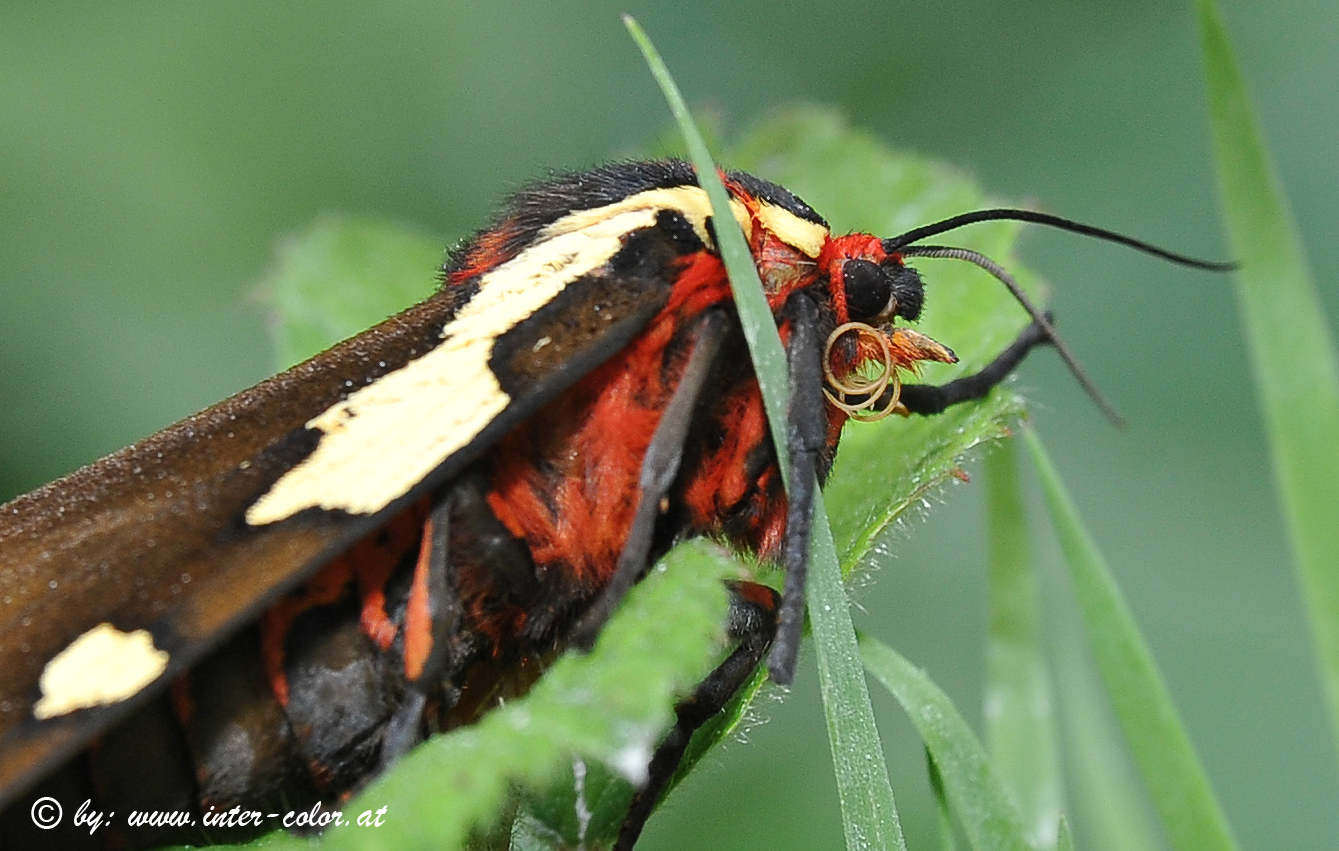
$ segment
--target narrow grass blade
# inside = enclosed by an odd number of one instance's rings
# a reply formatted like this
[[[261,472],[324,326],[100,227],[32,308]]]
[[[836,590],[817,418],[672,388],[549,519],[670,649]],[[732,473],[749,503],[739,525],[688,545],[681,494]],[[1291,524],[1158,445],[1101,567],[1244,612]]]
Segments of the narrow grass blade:
[[[1054,849],[1062,803],[1053,696],[1042,643],[1040,601],[1014,441],[1002,441],[985,460],[988,543],[988,623],[984,707],[985,737],[991,760],[1022,816],[1031,844],[1038,849]]]
[[[1062,816],[1058,824],[1057,839],[1057,851],[1074,851],[1074,843],[1068,823]]]
[[[729,199],[707,146],[666,66],[647,35],[630,15],[624,15],[624,23],[646,59],[652,74],[661,88],[685,141],[690,159],[697,171],[699,183],[710,199],[714,215],[718,248],[730,277],[732,289],[773,432],[779,464],[784,474],[789,468],[781,424],[786,422],[787,371],[785,354],[775,327],[775,323],[742,231],[738,226],[721,226],[735,221],[729,210]]]
[[[1117,585],[1096,548],[1035,433],[1029,429],[1024,433],[1042,484],[1059,541],[1073,581],[1074,590],[1098,668],[1136,762],[1173,847],[1182,851],[1225,851],[1238,847],[1158,670]]]
[[[811,553],[808,594],[808,607],[818,661],[820,682],[848,849],[906,849],[863,671],[845,589],[826,513],[820,499],[815,509],[814,532],[815,552]]]
[[[1276,483],[1315,645],[1335,739],[1339,746],[1339,525],[1333,521],[1339,503],[1339,372],[1335,348],[1287,203],[1283,196],[1229,40],[1214,0],[1200,0],[1198,6],[1203,41],[1211,128],[1227,232],[1233,254],[1240,264],[1237,279],[1238,298],[1269,442]]]
[[[868,672],[894,695],[918,730],[940,773],[949,803],[975,851],[1026,851],[1030,848],[1017,810],[992,767],[983,747],[950,700],[923,672],[894,650],[876,639],[863,635],[859,638],[861,654]]]
[[[941,851],[956,851],[956,840],[954,835],[952,815],[942,774],[931,752],[927,746],[925,754],[930,785],[935,800],[937,812]]]
[[[1057,682],[1062,734],[1062,748],[1069,773],[1068,806],[1076,821],[1085,827],[1086,851],[1158,851],[1166,846],[1160,828],[1104,695],[1097,674],[1086,651],[1086,642],[1078,613],[1065,605],[1066,612],[1053,620],[1055,631],[1052,660]]]
[[[821,684],[848,849],[903,849],[904,845],[889,778],[859,658],[838,560],[821,494],[815,489],[815,511],[808,583],[808,609],[814,633]],[[787,375],[785,355],[751,255],[729,207],[728,199],[707,147],[665,65],[644,32],[629,15],[623,19],[641,49],[678,122],[703,187],[712,202],[717,237],[764,400],[782,474],[789,468],[785,446]]]

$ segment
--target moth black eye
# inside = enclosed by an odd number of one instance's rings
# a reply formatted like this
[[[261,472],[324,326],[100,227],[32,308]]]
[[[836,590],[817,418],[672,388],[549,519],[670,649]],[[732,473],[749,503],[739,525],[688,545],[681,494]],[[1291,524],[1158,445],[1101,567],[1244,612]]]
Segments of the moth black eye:
[[[843,263],[842,272],[849,315],[852,321],[888,320],[897,315],[913,321],[919,317],[924,303],[924,288],[918,272],[890,258],[881,264],[862,259],[851,259]]]
[[[896,304],[895,315],[900,316],[909,321],[914,321],[919,318],[924,304],[924,286],[919,273],[897,261],[889,259],[879,268],[890,278],[891,294]]]
[[[885,269],[870,261],[862,259],[851,259],[842,264],[842,274],[850,320],[864,321],[873,319],[887,313],[894,290],[894,282]]]

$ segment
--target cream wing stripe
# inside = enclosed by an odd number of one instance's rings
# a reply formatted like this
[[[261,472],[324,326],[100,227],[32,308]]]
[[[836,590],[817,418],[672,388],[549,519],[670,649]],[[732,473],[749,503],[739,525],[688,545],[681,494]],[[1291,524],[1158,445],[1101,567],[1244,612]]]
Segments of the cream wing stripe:
[[[712,214],[708,198],[699,187],[684,186],[645,191],[608,206],[569,214],[548,227],[544,233],[553,235],[583,228],[598,220],[627,210],[640,209],[650,204],[659,208],[675,209],[685,216],[705,244],[713,244],[705,223]],[[757,220],[779,239],[809,257],[818,257],[830,233],[826,226],[802,218],[778,205],[760,201],[756,206]],[[744,204],[732,198],[730,202],[732,212],[748,237],[752,237],[753,220]]]
[[[595,218],[580,228],[543,236],[521,254],[481,278],[479,291],[444,330],[444,341],[430,352],[357,391],[306,424],[324,433],[314,453],[287,473],[247,511],[246,521],[253,526],[276,522],[312,506],[369,515],[403,495],[451,455],[466,445],[511,402],[488,365],[496,339],[556,297],[568,284],[607,263],[622,246],[624,237],[635,229],[652,226],[662,204],[648,203]]]
[[[695,186],[681,186],[643,191],[607,206],[573,212],[554,222],[545,229],[541,238],[550,238],[593,226],[610,217],[633,211],[670,209],[677,211],[686,218],[704,244],[713,245],[705,222],[712,216],[710,201],[703,190]],[[731,199],[730,204],[734,215],[747,235],[751,235],[752,221],[744,205],[736,199]]]

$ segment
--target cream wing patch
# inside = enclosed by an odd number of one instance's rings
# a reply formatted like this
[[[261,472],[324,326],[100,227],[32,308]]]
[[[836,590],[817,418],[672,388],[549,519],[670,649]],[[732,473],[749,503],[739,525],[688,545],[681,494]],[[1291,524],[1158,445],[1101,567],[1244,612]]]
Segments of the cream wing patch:
[[[464,447],[511,402],[488,365],[496,339],[554,299],[569,283],[603,266],[619,251],[628,232],[653,225],[668,200],[648,191],[609,207],[575,213],[552,224],[526,251],[480,278],[480,289],[443,331],[444,341],[428,353],[355,392],[306,424],[324,433],[312,454],[282,477],[247,510],[246,519],[251,526],[277,522],[307,508],[339,509],[356,514],[372,514],[404,494],[456,451]],[[578,228],[570,226],[574,217],[585,219]]]
[[[764,202],[759,204],[757,214],[760,223],[782,241],[810,257],[817,258],[829,236],[829,229],[821,224],[804,219],[777,205]]]
[[[117,703],[130,698],[159,677],[167,667],[170,654],[155,647],[150,632],[142,629],[125,634],[107,622],[86,631],[47,663],[39,680],[42,696],[33,708],[33,715],[41,721],[80,709]]]

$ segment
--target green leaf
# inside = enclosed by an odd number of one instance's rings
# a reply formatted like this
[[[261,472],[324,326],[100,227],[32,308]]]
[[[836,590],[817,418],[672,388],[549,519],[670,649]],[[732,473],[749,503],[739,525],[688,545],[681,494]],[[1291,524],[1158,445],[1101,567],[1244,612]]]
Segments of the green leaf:
[[[893,150],[866,133],[850,128],[837,111],[813,106],[785,109],[753,130],[730,150],[727,163],[788,187],[828,218],[835,232],[858,230],[890,237],[920,224],[995,203],[970,178],[943,163]],[[874,423],[855,423],[845,429],[837,460],[824,493],[843,570],[848,573],[886,544],[891,526],[907,509],[917,505],[956,471],[964,456],[980,444],[1004,438],[1022,410],[1021,400],[1005,386],[980,403],[956,406],[935,417],[890,418]],[[961,360],[958,365],[926,364],[921,380],[940,383],[981,368],[1016,337],[1029,318],[993,278],[966,263],[924,259],[916,262],[925,279],[927,306],[917,328],[952,348]],[[1011,270],[1035,298],[1045,301],[1040,281],[1020,266],[1011,249],[1020,226],[1009,221],[980,224],[954,234],[954,243],[983,252]]]
[[[807,592],[807,608],[812,627],[818,662],[820,682],[848,849],[902,849],[906,848],[864,676],[858,663],[855,633],[826,511],[820,496],[815,503],[813,538]]]
[[[1048,506],[1070,574],[1093,654],[1125,736],[1173,847],[1182,851],[1226,851],[1237,848],[1232,834],[1154,661],[1119,590],[1033,430],[1024,433],[1046,495]]]
[[[1028,827],[1030,843],[1037,849],[1055,848],[1061,808],[1061,784],[1053,696],[1044,655],[1038,582],[1029,543],[1029,531],[1014,442],[1005,440],[987,458],[984,465],[989,539],[987,661],[984,706],[985,736],[992,761]]]
[[[644,771],[650,754],[671,716],[672,697],[706,673],[719,647],[726,608],[722,578],[736,571],[738,565],[715,545],[699,542],[677,548],[633,590],[603,631],[589,655],[568,654],[554,662],[526,696],[490,712],[474,725],[433,739],[411,752],[394,771],[380,778],[343,809],[352,816],[386,806],[383,827],[342,827],[326,831],[322,844],[331,848],[367,849],[405,847],[458,848],[473,834],[485,846],[508,842],[513,829],[505,822],[491,832],[477,833],[517,806],[507,803],[515,782],[542,788],[577,759],[598,760],[630,778]],[[580,833],[581,820],[574,812],[569,822],[577,829],[571,837],[554,830],[550,847],[573,846],[592,837]],[[593,793],[580,803],[599,808],[601,795]],[[627,803],[626,786],[616,808],[619,820]],[[590,823],[589,828],[607,831],[609,826]],[[308,844],[296,838],[286,840],[294,846]]]
[[[1239,306],[1267,431],[1276,484],[1310,623],[1335,740],[1339,746],[1339,525],[1334,522],[1335,507],[1339,505],[1339,370],[1334,343],[1293,220],[1277,178],[1218,9],[1212,0],[1200,0],[1198,7],[1204,49],[1210,119],[1223,211],[1232,252],[1241,266],[1236,276]]]
[[[287,237],[279,247],[277,260],[258,288],[270,316],[270,326],[280,369],[293,365],[429,296],[435,287],[443,258],[443,241],[400,226],[374,219],[325,213],[300,233]]]
[[[1030,848],[1019,813],[994,770],[980,742],[947,696],[933,684],[925,673],[891,648],[875,639],[861,635],[860,648],[865,667],[899,702],[919,732],[938,769],[952,810],[957,816],[972,847],[978,851],[1026,851]]]

